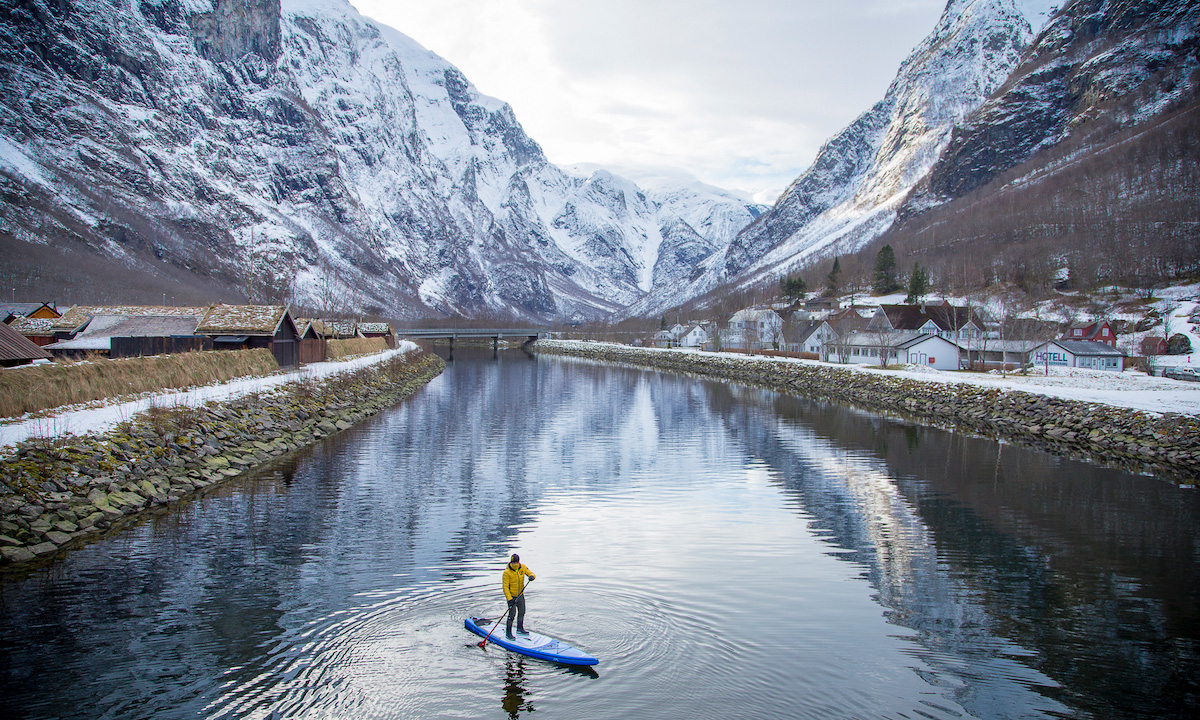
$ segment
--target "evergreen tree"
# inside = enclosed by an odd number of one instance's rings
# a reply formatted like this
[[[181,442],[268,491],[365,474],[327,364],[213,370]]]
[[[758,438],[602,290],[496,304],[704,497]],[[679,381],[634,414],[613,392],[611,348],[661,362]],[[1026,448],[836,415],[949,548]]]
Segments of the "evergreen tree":
[[[807,291],[807,286],[802,277],[798,276],[791,277],[786,275],[780,279],[780,289],[783,296],[788,299],[795,301],[804,301]]]
[[[831,269],[827,276],[827,285],[826,294],[832,296],[837,295],[840,290],[840,273],[841,271],[839,258],[836,255]]]
[[[909,279],[908,290],[908,294],[905,300],[906,304],[914,304],[920,301],[930,290],[930,284],[928,276],[926,272],[918,263],[914,263],[914,267]]]
[[[873,289],[876,295],[882,295],[894,292],[900,288],[897,275],[897,269],[894,251],[890,244],[882,246],[877,254],[873,282]]]

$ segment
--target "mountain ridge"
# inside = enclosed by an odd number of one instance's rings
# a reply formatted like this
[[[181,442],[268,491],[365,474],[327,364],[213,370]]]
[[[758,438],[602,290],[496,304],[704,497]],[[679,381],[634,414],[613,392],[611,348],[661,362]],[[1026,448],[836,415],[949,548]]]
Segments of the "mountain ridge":
[[[31,0],[0,12],[2,97],[8,119],[0,122],[0,241],[16,265],[50,278],[60,268],[89,262],[170,290],[181,277],[246,295],[251,287],[316,308],[335,294],[342,308],[399,316],[433,313],[503,314],[532,319],[595,319],[617,310],[682,271],[675,263],[657,264],[663,228],[677,228],[679,208],[664,210],[631,182],[604,172],[580,179],[550,164],[505,103],[479,93],[456,68],[397,31],[362,17],[344,0],[145,0],[112,13],[98,1],[51,5]],[[696,203],[719,215],[752,217],[751,204],[715,193],[691,193]],[[701,227],[698,252],[724,241]],[[89,279],[97,291],[113,292],[102,277]]]

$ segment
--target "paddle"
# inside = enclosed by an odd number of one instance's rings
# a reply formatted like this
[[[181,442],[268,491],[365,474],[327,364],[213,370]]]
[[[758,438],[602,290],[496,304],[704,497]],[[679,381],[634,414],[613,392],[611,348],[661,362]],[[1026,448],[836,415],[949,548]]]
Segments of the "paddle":
[[[511,605],[506,612],[498,619],[489,633],[478,645],[481,648],[486,649],[486,644],[502,620],[512,612],[514,608]],[[520,597],[535,578],[531,578],[517,595],[513,599]]]

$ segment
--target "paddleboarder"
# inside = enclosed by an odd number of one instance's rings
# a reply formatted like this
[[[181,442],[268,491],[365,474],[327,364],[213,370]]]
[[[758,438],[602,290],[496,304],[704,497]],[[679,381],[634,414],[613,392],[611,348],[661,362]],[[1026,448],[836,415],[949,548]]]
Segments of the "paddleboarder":
[[[532,581],[536,578],[535,574],[527,567],[520,562],[519,555],[514,553],[503,572],[502,583],[508,606],[506,629],[506,637],[510,640],[514,640],[513,628],[514,610],[516,615],[518,633],[528,634],[522,625],[526,609],[525,598],[523,594],[526,575]]]

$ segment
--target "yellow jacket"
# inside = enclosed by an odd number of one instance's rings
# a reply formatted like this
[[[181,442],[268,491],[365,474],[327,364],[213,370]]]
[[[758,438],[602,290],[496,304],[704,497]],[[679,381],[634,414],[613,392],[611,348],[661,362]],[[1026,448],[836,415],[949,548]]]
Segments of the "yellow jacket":
[[[510,562],[505,568],[502,579],[504,592],[507,600],[511,600],[523,592],[525,582],[524,579],[525,575],[534,580],[537,576],[522,563],[518,563],[515,569]]]

